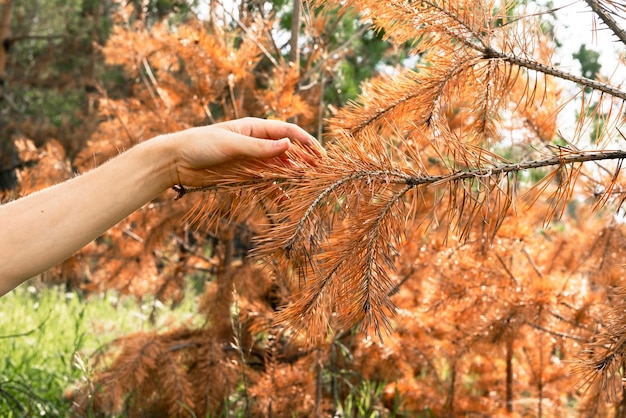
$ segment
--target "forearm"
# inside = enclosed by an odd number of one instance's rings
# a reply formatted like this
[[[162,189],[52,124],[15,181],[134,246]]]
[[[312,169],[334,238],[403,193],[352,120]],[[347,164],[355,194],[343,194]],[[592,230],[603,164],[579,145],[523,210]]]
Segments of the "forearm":
[[[162,155],[167,152],[162,142],[157,139],[139,145],[93,170],[75,178],[0,207],[0,295],[4,294],[25,280],[61,262],[170,186],[171,181],[169,160]]]
[[[217,169],[231,163],[238,164],[247,159],[263,160],[286,156],[291,139],[310,149],[314,153],[303,158],[313,164],[313,154],[323,156],[324,152],[310,135],[294,124],[251,118],[244,119],[185,130],[153,139],[136,146],[105,164],[81,176],[0,207],[0,296],[27,279],[62,261],[166,189],[176,184],[200,187],[206,182],[206,168]]]

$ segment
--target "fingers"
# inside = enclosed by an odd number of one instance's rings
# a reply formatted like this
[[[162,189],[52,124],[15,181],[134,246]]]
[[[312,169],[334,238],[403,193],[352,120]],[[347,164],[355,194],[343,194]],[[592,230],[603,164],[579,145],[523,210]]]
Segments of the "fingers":
[[[277,139],[288,138],[301,144],[313,150],[321,157],[326,153],[316,139],[297,125],[277,120],[269,120],[257,118],[244,118],[238,120],[227,122],[229,128],[241,134],[257,138],[268,139]]]
[[[296,166],[291,160],[295,156],[299,160],[311,166],[315,166],[320,155],[319,153],[314,151],[311,147],[295,146],[288,137],[274,140],[270,139],[262,139],[231,132],[231,137],[225,140],[225,143],[221,147],[225,154],[227,160],[235,160],[239,158],[250,158],[264,160],[270,160],[277,157],[286,164]],[[291,156],[286,152],[291,151]]]
[[[223,146],[223,149],[230,159],[242,158],[270,159],[284,154],[290,148],[290,142],[289,138],[271,139],[264,139],[248,136],[243,134],[233,133],[233,137],[229,138]]]

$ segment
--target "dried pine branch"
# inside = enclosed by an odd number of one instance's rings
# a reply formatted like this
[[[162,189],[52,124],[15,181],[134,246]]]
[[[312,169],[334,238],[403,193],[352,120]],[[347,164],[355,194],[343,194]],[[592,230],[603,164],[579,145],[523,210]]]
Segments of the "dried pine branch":
[[[434,114],[441,114],[441,107],[456,97],[463,97],[469,93],[472,99],[467,101],[469,112],[476,114],[467,118],[474,119],[477,129],[484,122],[496,117],[503,104],[502,98],[508,93],[519,73],[510,66],[522,68],[572,82],[622,101],[626,99],[626,93],[615,87],[603,82],[586,78],[538,61],[532,57],[532,47],[540,37],[538,30],[523,27],[518,32],[513,25],[498,26],[499,14],[492,13],[493,6],[488,3],[484,5],[477,3],[425,1],[415,5],[395,1],[385,3],[369,2],[346,2],[351,6],[362,12],[365,18],[371,18],[375,26],[384,30],[398,45],[412,40],[416,45],[416,52],[426,51],[421,61],[418,74],[403,73],[391,84],[388,79],[373,84],[370,91],[361,98],[359,111],[355,112],[356,106],[348,108],[337,116],[333,124],[349,129],[352,134],[356,134],[368,125],[380,125],[392,120],[401,127],[403,120],[414,124],[429,123]],[[491,130],[485,125],[482,130],[488,139]],[[502,65],[484,66],[485,62],[500,62]],[[471,82],[479,83],[484,88],[472,88]],[[517,19],[517,25],[525,25],[526,19]],[[523,93],[532,95],[536,92],[531,88]],[[488,70],[481,72],[481,65]],[[470,85],[460,89],[469,81]],[[518,103],[524,97],[517,97]]]
[[[521,67],[575,83],[587,88],[604,93],[621,100],[626,100],[626,92],[623,91],[606,83],[573,74],[553,66],[549,66],[535,61],[518,56],[497,51],[491,47],[482,51],[485,59],[498,59]]]
[[[594,0],[585,0],[588,6],[590,7],[597,17],[601,19],[602,21],[625,46],[626,44],[626,32],[613,17],[611,11],[607,7],[602,4],[602,1]],[[623,4],[621,4],[611,1],[603,1],[608,5],[613,5],[623,8]]]
[[[602,326],[602,331],[594,337],[594,341],[587,344],[582,354],[585,358],[580,358],[574,371],[582,375],[579,387],[591,397],[599,397],[611,401],[616,401],[621,393],[622,389],[622,370],[626,361],[626,326],[623,319],[623,313],[626,309],[626,292],[624,288],[616,290],[611,304],[610,311],[605,317]]]
[[[208,174],[212,194],[227,194],[228,198],[213,198],[199,208],[200,212],[195,218],[209,227],[223,216],[247,217],[255,206],[259,216],[264,210],[272,221],[265,225],[253,253],[255,257],[291,264],[300,278],[301,291],[295,302],[282,312],[280,318],[299,329],[308,329],[312,334],[324,335],[330,325],[343,328],[357,324],[381,332],[389,327],[389,319],[395,309],[388,295],[394,286],[389,277],[394,270],[395,244],[410,229],[402,220],[422,216],[436,217],[439,210],[445,209],[451,227],[458,229],[461,237],[468,237],[475,220],[480,220],[485,235],[492,240],[518,196],[516,173],[534,168],[557,167],[525,197],[527,205],[531,205],[555,183],[549,216],[560,216],[566,203],[572,196],[583,162],[625,159],[626,151],[599,151],[587,152],[562,148],[559,155],[532,161],[505,163],[486,151],[482,156],[478,147],[472,148],[479,156],[467,157],[467,147],[458,152],[465,157],[462,163],[482,162],[479,167],[451,171],[458,164],[449,164],[450,172],[431,176],[420,161],[413,163],[409,160],[415,154],[404,154],[401,160],[392,144],[370,134],[368,140],[357,141],[349,137],[328,147],[328,157],[309,167],[302,158],[303,148],[290,153],[291,163],[280,161],[244,167],[225,176]],[[424,206],[425,198],[433,190],[445,191],[449,198],[443,208]],[[187,194],[208,189],[184,189]]]

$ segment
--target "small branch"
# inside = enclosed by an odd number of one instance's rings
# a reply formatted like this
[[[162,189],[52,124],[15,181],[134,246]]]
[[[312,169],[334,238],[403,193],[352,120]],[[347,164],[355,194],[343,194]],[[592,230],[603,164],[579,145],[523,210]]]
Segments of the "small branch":
[[[150,68],[145,58],[142,58],[140,63],[138,58],[136,62],[136,67],[141,79],[146,87],[151,97],[156,109],[160,109],[159,103],[157,100],[158,91],[157,93],[154,89],[151,83],[152,80],[156,88],[156,80],[146,78],[146,75],[150,76],[152,71],[148,72]],[[141,71],[141,67],[144,67],[145,71]],[[160,115],[164,112],[159,112]]]
[[[25,111],[19,108],[17,105],[9,95],[5,92],[3,88],[2,83],[0,83],[0,102],[5,101],[9,106],[12,110],[21,115],[24,115]]]
[[[406,182],[415,186],[427,184],[435,185],[441,183],[458,180],[480,177],[484,177],[486,174],[494,176],[505,173],[518,172],[536,168],[594,161],[620,159],[626,159],[626,151],[617,150],[605,151],[573,152],[544,159],[518,163],[497,165],[492,167],[485,167],[477,168],[465,171],[459,171],[439,176],[411,176]]]
[[[604,151],[577,151],[543,159],[524,162],[495,165],[490,167],[485,166],[463,171],[456,171],[442,175],[412,175],[396,170],[360,170],[348,173],[325,188],[309,206],[300,221],[292,239],[288,242],[293,243],[303,228],[306,221],[317,206],[323,202],[326,197],[342,186],[352,181],[366,180],[367,181],[378,180],[393,184],[405,184],[413,187],[425,185],[437,186],[443,183],[474,178],[479,178],[523,171],[536,168],[606,160],[626,159],[626,150],[606,150]],[[223,187],[238,188],[256,186],[269,183],[286,183],[293,181],[296,177],[277,177],[273,176],[235,182],[230,181],[226,184],[217,183],[209,186],[191,188],[180,185],[175,186],[174,190],[178,193],[177,199],[189,193],[200,192],[214,192]]]
[[[531,265],[533,269],[539,278],[543,280],[545,278],[544,277],[538,266],[533,259],[530,254],[525,247],[522,250],[525,256]]]
[[[154,74],[149,63],[148,59],[145,57],[141,59],[145,72],[148,76],[149,80],[152,85],[154,89],[150,89],[152,95],[158,110],[160,107],[158,103],[157,103],[155,95],[158,97],[168,111],[170,110],[169,101],[163,96],[162,90],[159,86],[159,83]],[[145,80],[142,74],[142,78]]]
[[[626,31],[620,27],[616,20],[613,18],[608,10],[599,4],[598,0],[584,0],[587,4],[598,17],[607,25],[614,35],[618,37],[623,44],[626,45]]]
[[[483,53],[485,58],[490,59],[496,59],[525,68],[579,84],[585,87],[605,93],[613,97],[621,99],[626,101],[626,92],[604,83],[584,77],[572,74],[552,66],[548,66],[534,61],[517,56],[496,51],[491,48],[486,48],[483,50],[479,47],[475,48]]]
[[[49,41],[59,39],[64,39],[68,36],[59,34],[57,35],[31,35],[13,36],[6,39],[6,41],[10,44],[17,42],[23,41],[38,40],[47,40]]]
[[[583,343],[589,343],[590,341],[586,339],[577,336],[556,331],[551,330],[546,328],[542,326],[531,322],[525,321],[525,324],[534,328],[538,330],[558,337],[575,341]]]
[[[579,322],[566,318],[562,315],[556,312],[554,312],[548,309],[547,311],[550,315],[559,320],[578,328],[581,329],[588,331],[592,334],[593,331],[589,329]]]
[[[519,283],[515,277],[512,272],[506,264],[503,258],[497,253],[495,253],[497,259],[509,277],[515,285],[517,288],[519,285]]]
[[[399,293],[400,291],[401,286],[410,279],[415,271],[415,267],[411,267],[409,272],[388,292],[387,297],[391,297]]]
[[[281,54],[271,29],[272,28],[264,27],[264,30],[267,36],[268,40],[269,40],[274,51],[274,53],[278,59],[282,59]],[[265,21],[271,21],[270,17],[265,14],[263,4],[259,5],[258,10],[264,22]]]
[[[140,243],[143,243],[144,241],[145,240],[134,232],[132,230],[130,227],[128,227],[121,232],[126,235],[132,239]]]
[[[383,177],[390,181],[388,182],[406,184],[412,186],[409,176],[402,173],[380,170],[382,171],[357,171],[346,177],[341,178],[330,185],[319,194],[316,198],[309,206],[300,220],[292,236],[284,246],[287,251],[291,249],[301,233],[302,232],[307,221],[317,206],[324,202],[326,197],[343,185],[352,181],[362,179],[380,178]],[[391,180],[390,177],[396,177],[396,181]]]
[[[229,11],[228,12],[224,6],[223,9],[229,16],[240,28],[249,38],[253,42],[254,42],[264,55],[276,68],[280,68],[280,65],[263,44],[257,40],[257,39],[244,24],[242,21],[235,16]]]

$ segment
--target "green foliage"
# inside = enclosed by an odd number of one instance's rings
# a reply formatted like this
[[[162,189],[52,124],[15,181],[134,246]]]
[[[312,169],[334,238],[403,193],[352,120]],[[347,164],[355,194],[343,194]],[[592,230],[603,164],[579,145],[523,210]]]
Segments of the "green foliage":
[[[25,105],[25,114],[34,118],[41,118],[50,122],[53,126],[60,127],[65,123],[70,123],[75,126],[81,123],[74,112],[82,105],[84,98],[84,91],[77,89],[73,89],[62,93],[53,90],[38,88],[22,89],[16,88],[16,92],[21,92]]]
[[[384,39],[384,32],[369,29],[361,36],[356,38],[351,51],[340,65],[336,74],[325,93],[326,102],[340,105],[356,98],[361,91],[360,84],[374,76],[380,68],[387,65],[391,66],[399,64],[405,55],[401,54],[387,56],[390,46]],[[349,21],[342,25],[343,39],[348,39],[360,29],[356,21]]]
[[[80,1],[47,0],[42,2],[29,1],[19,2],[14,11],[11,27],[11,45],[9,62],[7,68],[7,79],[13,84],[35,85],[58,88],[81,76],[87,61],[91,56],[83,54],[92,48],[92,37],[94,29],[84,12]],[[103,32],[100,37],[106,37],[109,33]]]
[[[142,304],[128,298],[121,300],[112,294],[84,299],[77,293],[67,293],[58,288],[45,287],[41,289],[25,285],[0,298],[0,351],[4,354],[0,369],[0,417],[43,416],[68,416],[70,412],[72,388],[90,379],[92,372],[88,364],[90,356],[116,338],[141,329],[164,329],[184,322],[190,326],[199,325],[200,320],[190,313],[195,311],[195,296],[189,296],[174,310],[167,309],[152,300],[144,300]],[[399,416],[401,409],[400,393],[396,393],[392,410],[382,407],[383,383],[374,381],[360,380],[351,387],[344,399],[337,398],[337,409],[341,416],[364,417]],[[223,410],[211,412],[209,416],[245,416],[244,388],[240,387],[231,397]],[[159,312],[156,323],[149,322],[155,309]]]
[[[353,387],[349,394],[338,406],[335,416],[348,417],[370,418],[383,417],[396,417],[400,412],[400,397],[397,390],[394,397],[394,409],[390,411],[381,406],[383,391],[385,387],[385,383],[366,380],[362,380],[359,385]]]
[[[167,18],[174,22],[184,20],[198,5],[198,0],[150,0],[146,1],[140,0],[133,0],[132,2],[137,12],[137,16],[141,16],[148,25],[151,25],[163,19]]]
[[[5,100],[0,102],[0,129],[0,135],[9,138],[16,132],[24,134],[38,143],[42,143],[54,137],[69,147],[78,141],[64,138],[59,128],[75,128],[82,125],[87,105],[86,91],[95,87],[95,77],[102,67],[99,63],[99,54],[93,45],[105,42],[111,27],[110,14],[113,6],[107,2],[95,2],[91,0],[75,0],[69,1],[55,0],[35,1],[14,2],[15,6],[11,19],[10,46],[5,75],[6,83],[4,89]],[[86,139],[85,133],[79,134],[72,130],[75,136]]]
[[[385,66],[394,66],[400,64],[407,56],[405,51],[409,48],[391,54],[391,45],[385,39],[385,34],[383,30],[376,30],[359,21],[354,14],[346,13],[336,25],[337,29],[332,34],[330,40],[332,45],[341,45],[350,41],[350,48],[329,82],[325,91],[325,102],[338,106],[345,104],[348,100],[354,100],[361,92],[360,84],[371,78]]]
[[[581,44],[578,51],[571,55],[581,64],[581,74],[585,77],[592,79],[596,78],[599,73],[601,68],[601,64],[599,62],[600,53],[596,51],[587,48],[585,44]]]
[[[131,299],[120,300],[110,294],[85,300],[77,293],[66,293],[57,288],[45,288],[38,290],[31,286],[22,286],[14,291],[0,298],[0,352],[4,353],[0,366],[0,416],[6,417],[19,416],[66,416],[69,412],[70,402],[64,398],[71,393],[72,386],[89,378],[91,372],[87,365],[91,354],[117,337],[141,329],[162,328],[189,318],[188,312],[196,311],[191,305],[193,298],[187,299],[174,311],[161,312],[161,305],[148,301],[140,304]],[[154,310],[159,311],[157,323],[152,324],[149,319]]]
[[[328,44],[328,51],[338,51],[344,57],[328,76],[325,86],[324,97],[324,102],[336,106],[341,106],[349,100],[354,100],[361,92],[360,84],[371,78],[384,66],[394,66],[400,64],[407,56],[408,47],[392,53],[391,44],[385,40],[385,34],[383,30],[376,30],[367,23],[360,20],[358,15],[352,10],[342,11],[335,9],[334,11],[306,10],[309,14],[324,13],[329,14],[328,31],[324,40],[316,40]],[[272,4],[273,9],[279,18],[280,28],[287,33],[291,30],[292,14],[292,1],[281,0]],[[287,50],[285,57],[289,54]]]
[[[78,301],[74,294],[70,296],[54,290],[47,290],[40,295],[29,288],[23,287],[0,299],[2,306],[0,316],[0,350],[5,354],[0,375],[0,385],[2,396],[0,396],[0,411],[3,416],[18,414],[22,415],[49,414],[59,415],[68,408],[63,401],[64,390],[73,382],[80,378],[82,372],[72,365],[72,357],[79,353],[85,343],[85,306]]]

